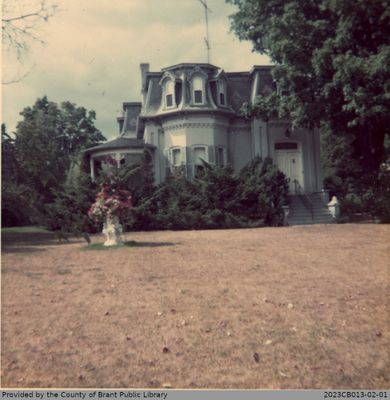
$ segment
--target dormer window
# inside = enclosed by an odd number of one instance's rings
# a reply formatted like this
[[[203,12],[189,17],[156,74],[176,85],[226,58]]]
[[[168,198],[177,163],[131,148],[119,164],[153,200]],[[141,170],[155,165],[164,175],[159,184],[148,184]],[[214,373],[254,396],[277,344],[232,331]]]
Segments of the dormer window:
[[[218,99],[219,105],[224,106],[226,105],[226,86],[224,81],[219,81],[218,84]]]
[[[204,104],[204,80],[199,76],[195,76],[192,81],[193,97],[193,103],[196,104]]]
[[[168,108],[172,108],[174,105],[174,82],[170,79],[166,81],[165,86],[165,107]]]

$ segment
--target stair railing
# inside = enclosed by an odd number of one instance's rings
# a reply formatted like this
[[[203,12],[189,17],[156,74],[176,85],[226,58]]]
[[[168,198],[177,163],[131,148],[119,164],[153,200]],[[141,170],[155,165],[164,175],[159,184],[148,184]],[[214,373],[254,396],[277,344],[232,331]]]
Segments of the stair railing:
[[[302,187],[297,179],[294,179],[295,192],[299,197],[306,208],[309,210],[311,215],[311,219],[314,220],[314,216],[313,211],[314,206],[310,198],[304,192]]]

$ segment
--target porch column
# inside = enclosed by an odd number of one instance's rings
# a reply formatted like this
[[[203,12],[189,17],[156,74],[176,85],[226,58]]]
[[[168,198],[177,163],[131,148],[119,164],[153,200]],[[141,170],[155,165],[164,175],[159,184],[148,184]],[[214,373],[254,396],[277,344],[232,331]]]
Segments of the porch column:
[[[117,152],[116,154],[116,158],[117,168],[120,168],[120,153]]]
[[[90,172],[91,180],[94,181],[95,179],[94,162],[92,155],[90,158]]]

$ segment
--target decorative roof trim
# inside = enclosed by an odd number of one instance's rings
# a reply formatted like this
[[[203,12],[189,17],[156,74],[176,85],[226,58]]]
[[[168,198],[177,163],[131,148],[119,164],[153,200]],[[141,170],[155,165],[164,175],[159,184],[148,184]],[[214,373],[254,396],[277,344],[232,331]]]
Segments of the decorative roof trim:
[[[159,85],[162,86],[165,80],[168,79],[172,80],[174,82],[179,81],[179,80],[175,74],[169,71],[165,71],[162,76],[159,82]]]
[[[218,68],[218,67],[212,64],[208,63],[180,63],[167,67],[163,68],[162,71],[172,70],[173,69],[186,68],[199,66],[205,68],[219,69]]]
[[[207,128],[225,128],[229,125],[225,124],[219,123],[212,122],[214,123],[194,123],[190,122],[186,123],[187,122],[183,123],[175,124],[164,126],[163,127],[164,131],[179,130],[177,129],[192,128],[204,129]]]
[[[189,71],[188,78],[189,80],[193,79],[194,76],[199,75],[203,77],[204,79],[208,79],[208,74],[202,70],[199,66],[196,66],[190,73]]]

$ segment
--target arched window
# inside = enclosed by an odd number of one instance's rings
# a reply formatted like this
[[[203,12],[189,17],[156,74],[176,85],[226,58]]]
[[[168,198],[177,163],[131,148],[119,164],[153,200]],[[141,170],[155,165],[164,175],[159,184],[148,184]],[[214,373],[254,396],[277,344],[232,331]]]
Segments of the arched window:
[[[193,79],[192,83],[193,91],[193,103],[196,104],[203,104],[204,102],[204,83],[203,79],[199,76],[195,76]]]
[[[174,96],[175,92],[174,91],[174,82],[170,79],[166,81],[165,86],[165,106],[166,108],[170,108],[174,106],[174,100],[175,102]]]

